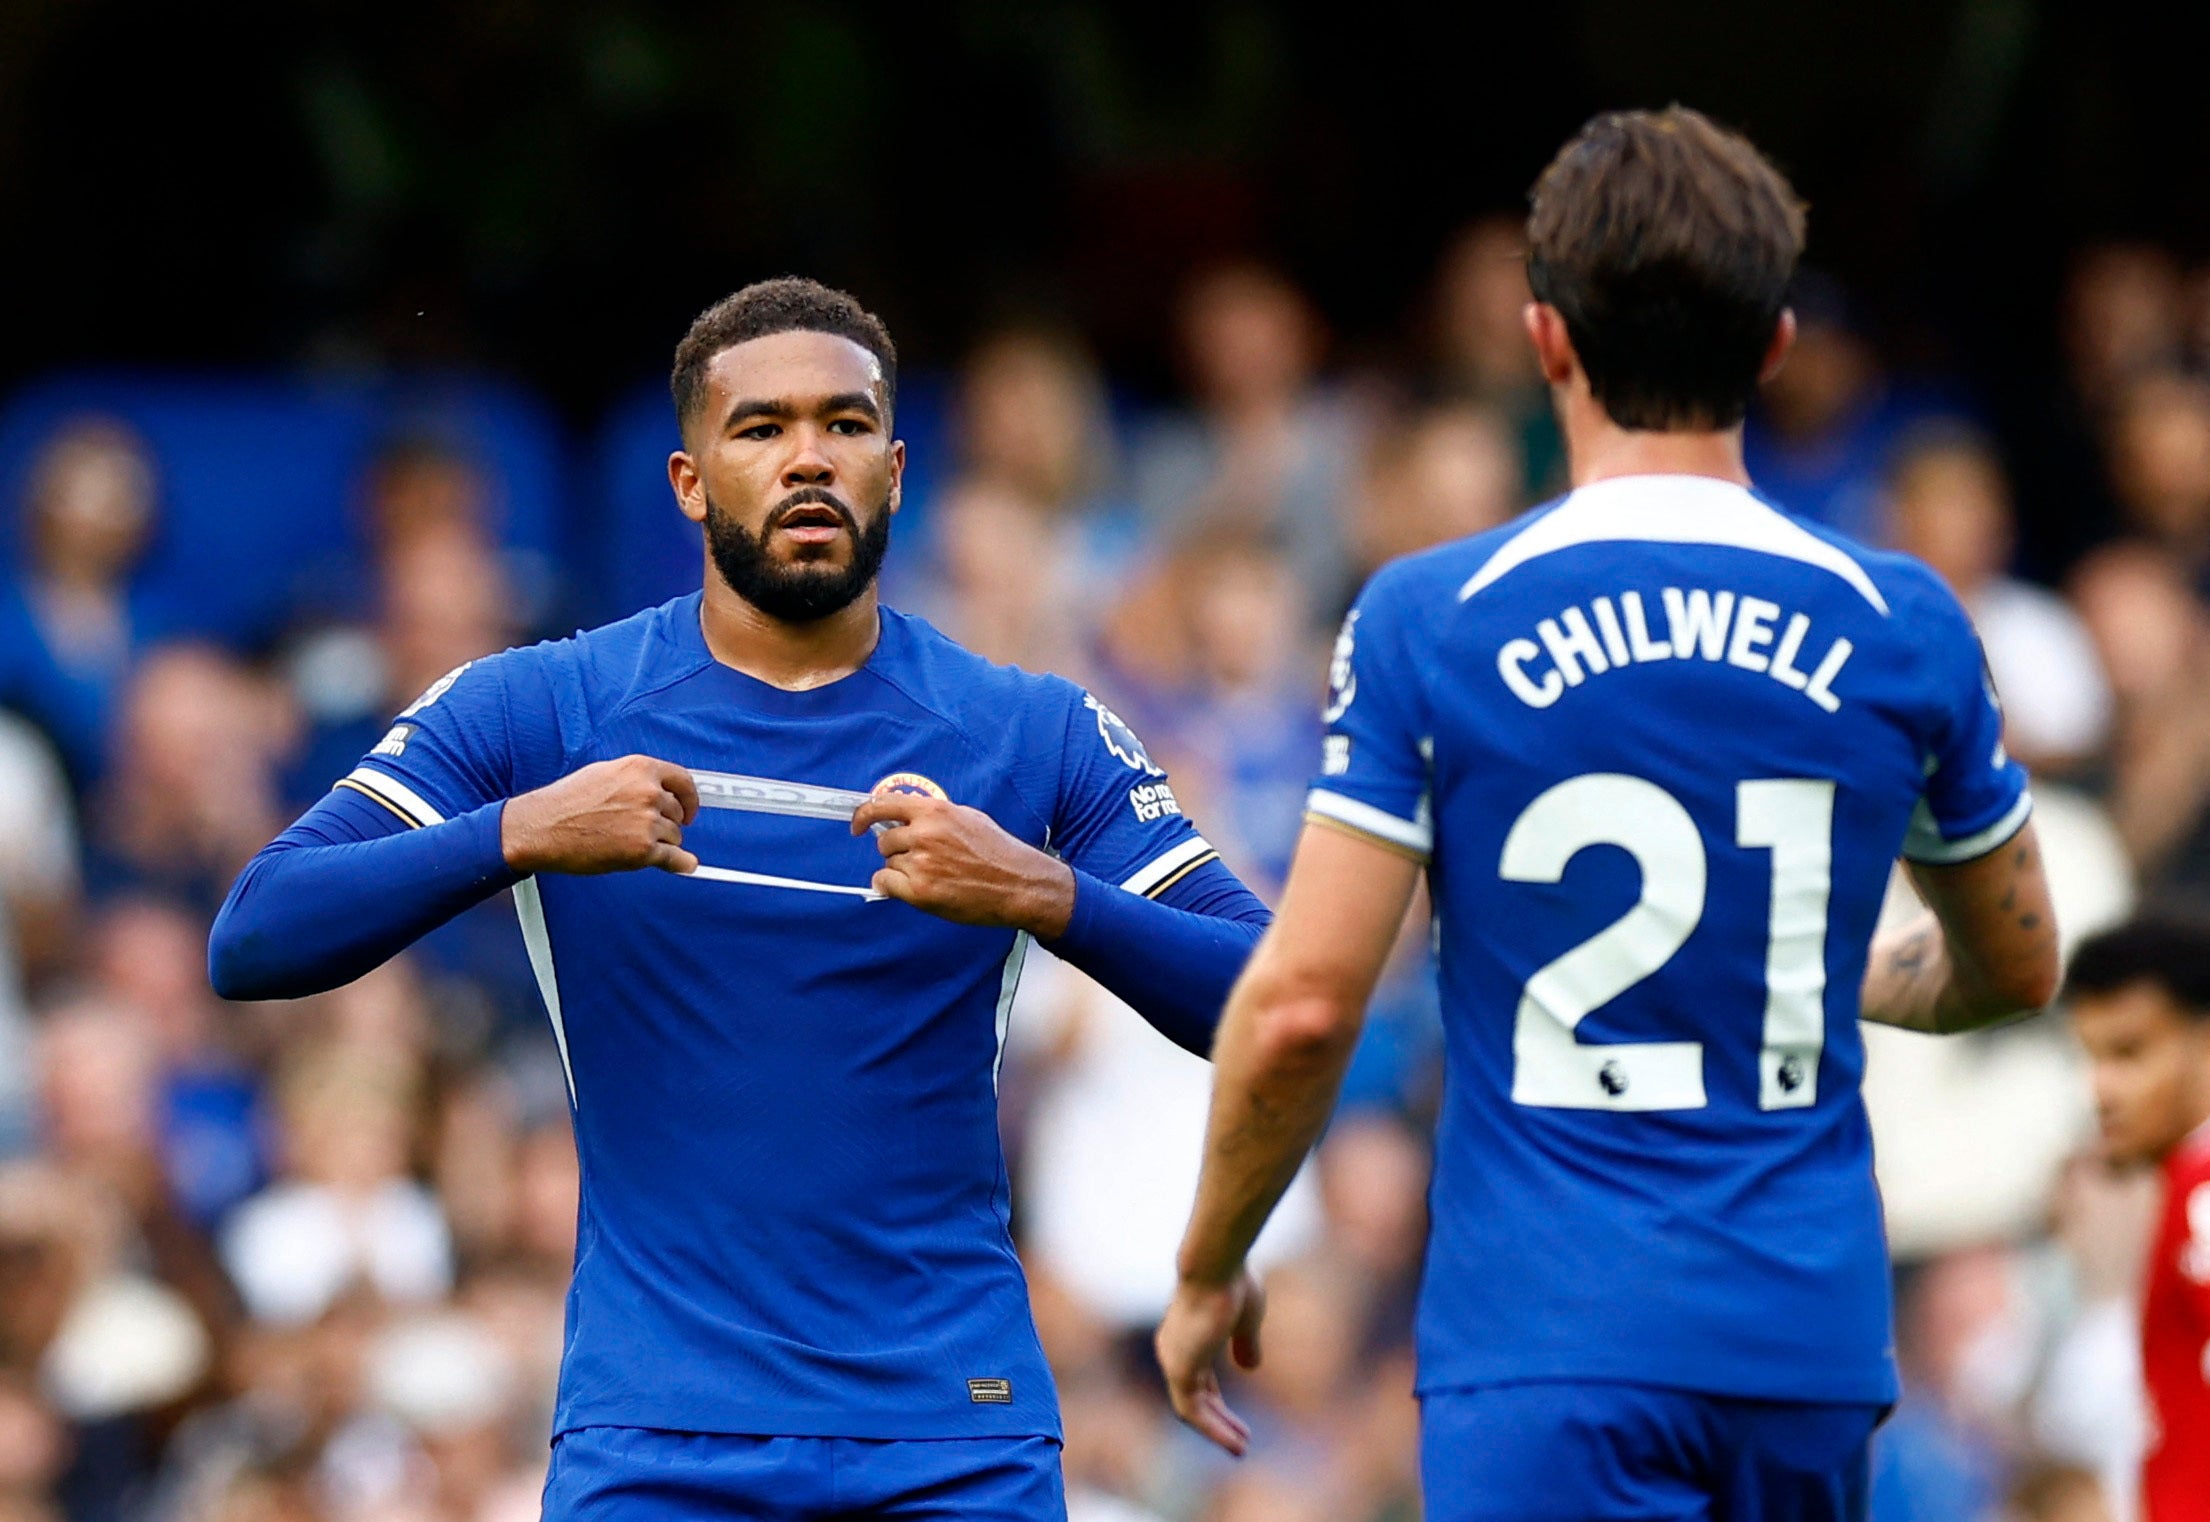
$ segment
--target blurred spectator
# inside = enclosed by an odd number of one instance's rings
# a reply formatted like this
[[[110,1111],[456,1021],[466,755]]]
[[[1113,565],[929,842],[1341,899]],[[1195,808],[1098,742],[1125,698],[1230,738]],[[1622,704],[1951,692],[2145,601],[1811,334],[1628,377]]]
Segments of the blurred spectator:
[[[1135,528],[1111,492],[1119,465],[1103,380],[1081,340],[1059,328],[1021,325],[990,334],[970,353],[961,378],[955,444],[961,477],[992,483],[1031,502],[1054,522],[1076,528],[1089,539],[1086,548],[1110,560],[1124,555]]]
[[[0,1380],[36,1382],[55,1414],[68,1425],[72,1463],[55,1487],[73,1522],[119,1522],[156,1458],[154,1416],[189,1394],[209,1372],[211,1345],[206,1329],[183,1298],[158,1280],[127,1266],[128,1227],[111,1197],[37,1164],[18,1164],[0,1170]]]
[[[134,675],[123,700],[115,761],[95,800],[90,826],[93,888],[100,893],[134,886],[172,896],[211,917],[244,862],[277,831],[284,819],[276,782],[277,765],[293,734],[291,712],[283,695],[210,646],[174,645],[151,651]]]
[[[1176,777],[1203,771],[1207,838],[1262,897],[1283,882],[1302,822],[1305,797],[1319,750],[1318,672],[1294,567],[1269,537],[1230,525],[1193,535],[1169,561],[1171,582],[1179,589],[1192,669],[1181,708],[1159,731],[1156,743],[1177,757]]]
[[[1904,1282],[1899,1293],[1897,1347],[1905,1364],[1906,1398],[1876,1437],[1871,1517],[1877,1522],[1983,1522],[1993,1512],[2010,1458],[2001,1424],[2007,1404],[2017,1396],[2017,1291],[2011,1261],[1998,1249],[1965,1250],[1927,1263]]]
[[[946,632],[990,658],[1035,669],[1070,671],[1142,552],[1142,527],[1130,508],[1110,495],[1118,465],[1102,381],[1080,341],[1058,329],[1024,325],[993,333],[970,354],[961,379],[955,439],[960,475],[929,512],[935,584],[918,589],[920,604]]]
[[[1892,391],[1878,356],[1839,285],[1817,272],[1800,272],[1790,300],[1798,322],[1797,340],[1777,375],[1764,386],[1744,442],[1750,475],[1759,489],[1791,513],[1869,543],[1877,537],[1879,496],[1891,446],[1912,420],[1909,411]]]
[[[0,602],[0,698],[40,724],[55,741],[80,783],[97,775],[104,759],[109,717],[145,632],[129,598],[129,581],[154,527],[156,490],[155,465],[142,440],[120,422],[88,418],[66,426],[49,440],[32,466],[24,507],[23,567],[16,594]]]
[[[1946,581],[1971,614],[2004,706],[2004,742],[2035,773],[2069,771],[2096,757],[2110,732],[2113,700],[2095,648],[2078,616],[2056,595],[2007,575],[2016,533],[2007,481],[1990,442],[1959,427],[1914,433],[1902,442],[1890,471],[1886,496],[1887,542],[1925,561]]]
[[[1518,213],[1501,213],[1476,220],[1461,231],[1446,249],[1436,277],[1430,333],[1434,387],[1441,396],[1492,411],[1512,436],[1519,477],[1513,497],[1532,501],[1563,489],[1565,474],[1563,441],[1524,326],[1524,308],[1533,300],[1526,278],[1525,217]]]
[[[2169,251],[2148,243],[2116,242],[2090,246],[2074,260],[2067,282],[2060,332],[2068,379],[2077,402],[2091,419],[2115,409],[2125,388],[2138,378],[2173,365],[2179,358],[2183,335],[2181,269]]]
[[[377,621],[372,628],[342,626],[326,630],[302,646],[289,662],[294,693],[312,728],[298,757],[288,769],[287,792],[296,808],[312,803],[371,749],[395,715],[444,675],[467,662],[506,648],[517,634],[512,600],[499,557],[480,529],[457,515],[400,519],[406,529],[387,533],[378,561]]]
[[[1280,537],[1309,602],[1308,619],[1330,617],[1345,597],[1348,566],[1342,517],[1356,458],[1359,429],[1351,408],[1316,384],[1323,337],[1318,317],[1302,293],[1274,270],[1242,263],[1199,275],[1183,292],[1178,305],[1179,354],[1188,374],[1196,410],[1159,419],[1139,438],[1132,464],[1135,497],[1154,537],[1175,542],[1224,521]]]
[[[79,848],[69,790],[49,743],[28,721],[0,711],[0,1158],[21,1151],[31,1141],[29,995],[64,969],[71,952],[79,886]]]
[[[2210,381],[2169,371],[2142,375],[2124,386],[2117,399],[2110,436],[2111,472],[2124,529],[2145,541],[2200,585],[2210,574]]]
[[[2071,595],[2100,651],[2117,698],[2118,723],[2112,753],[2111,814],[2148,887],[2178,892],[2210,891],[2210,708],[2200,698],[2210,687],[2210,617],[2182,569],[2143,543],[2122,543],[2099,552],[2075,577]]]
[[[450,1236],[437,1199],[408,1175],[414,1134],[415,1078],[404,1062],[367,1050],[341,1048],[300,1055],[281,1078],[277,1095],[283,1130],[283,1168],[279,1181],[240,1208],[223,1234],[223,1259],[254,1317],[290,1326],[313,1322],[347,1293],[364,1288],[384,1302],[411,1304],[434,1301],[451,1289],[452,1275]]]
[[[956,483],[934,510],[933,536],[936,577],[920,603],[927,616],[954,640],[995,662],[1070,674],[1078,656],[1088,569],[1047,515],[1035,502],[985,478]]]
[[[234,1040],[238,1023],[227,1020],[205,977],[207,923],[183,907],[151,897],[123,896],[103,909],[94,931],[94,968],[100,989],[134,1017],[148,1039],[159,1091],[156,1131],[166,1175],[180,1208],[201,1228],[210,1227],[264,1182],[264,1120],[260,1082]]]
[[[1363,578],[1395,558],[1498,527],[1527,505],[1522,482],[1521,448],[1501,415],[1486,405],[1455,402],[1422,407],[1401,422],[1380,428],[1369,443],[1352,522],[1352,549],[1356,571]]]
[[[1009,1055],[1035,1090],[1026,1143],[1020,1154],[1022,1240],[1031,1256],[1082,1311],[1112,1333],[1148,1335],[1173,1292],[1175,1254],[1193,1202],[1210,1093],[1208,1065],[1162,1041],[1122,1004],[1066,964],[1032,949],[1009,1023]],[[1310,1246],[1321,1222],[1310,1171],[1301,1174],[1260,1238],[1252,1259],[1263,1269]]]

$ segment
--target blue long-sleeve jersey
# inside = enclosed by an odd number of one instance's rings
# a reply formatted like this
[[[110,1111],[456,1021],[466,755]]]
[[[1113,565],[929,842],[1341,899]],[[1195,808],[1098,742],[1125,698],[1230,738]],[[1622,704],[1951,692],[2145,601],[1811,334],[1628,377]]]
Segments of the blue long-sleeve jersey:
[[[498,849],[502,802],[592,762],[643,752],[690,768],[856,793],[889,782],[981,808],[1015,837],[1063,856],[1078,873],[1074,919],[1053,950],[1091,971],[1182,1045],[1204,1051],[1226,992],[1267,918],[1176,807],[1168,782],[1123,723],[1072,683],[987,664],[917,620],[884,610],[879,648],[854,676],[804,693],[770,687],[715,661],[703,641],[696,594],[598,631],[472,663],[431,688],[334,792],[254,860],[231,893],[210,946],[215,986],[230,997],[294,996],[353,978],[458,910],[510,884],[569,1079],[582,1172],[581,1218],[556,1431],[599,1424],[776,1435],[901,1438],[1057,1434],[1057,1409],[1011,1244],[994,1081],[1025,938],[1011,931],[956,925],[866,892],[880,854],[833,818],[708,807],[684,836],[702,870],[514,879]]]

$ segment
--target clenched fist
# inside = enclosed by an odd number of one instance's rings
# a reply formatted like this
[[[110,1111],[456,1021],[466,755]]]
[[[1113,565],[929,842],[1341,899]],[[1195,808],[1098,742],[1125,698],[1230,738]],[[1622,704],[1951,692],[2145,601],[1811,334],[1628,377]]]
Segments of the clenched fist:
[[[501,817],[501,847],[509,868],[524,875],[547,871],[576,874],[597,874],[651,867],[686,875],[698,867],[697,857],[682,847],[682,829],[696,818],[700,801],[691,774],[682,767],[644,755],[590,764],[544,787],[508,800]]]
[[[873,877],[874,890],[954,922],[1025,930],[1047,941],[1064,934],[1074,905],[1074,877],[1067,864],[1012,837],[983,811],[925,795],[886,792],[872,797],[854,813],[853,833],[886,824],[876,840],[886,863]]]

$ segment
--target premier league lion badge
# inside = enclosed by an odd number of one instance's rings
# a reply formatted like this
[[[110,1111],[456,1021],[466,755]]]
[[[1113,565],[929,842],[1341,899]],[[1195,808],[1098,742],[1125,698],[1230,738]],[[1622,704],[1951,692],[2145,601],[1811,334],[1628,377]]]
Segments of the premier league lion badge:
[[[1092,696],[1085,696],[1086,706],[1094,712],[1098,731],[1108,750],[1127,767],[1155,776],[1164,776],[1164,770],[1152,762],[1140,740],[1129,726],[1115,713]]]

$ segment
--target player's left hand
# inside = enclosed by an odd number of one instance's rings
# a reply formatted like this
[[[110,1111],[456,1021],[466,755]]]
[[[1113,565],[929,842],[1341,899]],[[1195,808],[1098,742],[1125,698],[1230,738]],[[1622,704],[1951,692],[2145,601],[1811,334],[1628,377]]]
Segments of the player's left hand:
[[[1264,1311],[1264,1291],[1246,1269],[1224,1287],[1182,1281],[1155,1336],[1155,1350],[1175,1413],[1181,1420],[1237,1458],[1245,1454],[1251,1434],[1248,1425],[1229,1408],[1222,1393],[1216,1367],[1225,1350],[1240,1368],[1255,1369],[1260,1363],[1260,1329]]]
[[[886,863],[873,877],[873,890],[956,923],[1022,929],[1048,941],[1064,933],[1073,910],[1074,881],[1071,869],[1063,862],[1012,837],[983,811],[921,794],[885,793],[873,796],[853,815],[854,834],[885,824],[876,841]]]

